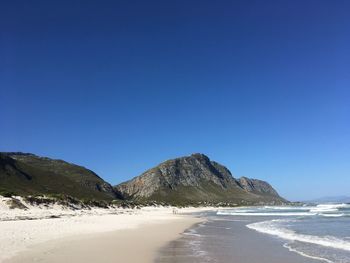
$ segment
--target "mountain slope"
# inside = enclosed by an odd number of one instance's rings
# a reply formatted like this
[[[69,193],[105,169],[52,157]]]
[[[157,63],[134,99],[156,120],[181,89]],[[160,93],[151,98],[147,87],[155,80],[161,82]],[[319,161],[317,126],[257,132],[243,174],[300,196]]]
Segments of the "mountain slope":
[[[206,156],[202,154],[193,154],[193,155],[174,159],[166,161],[127,182],[118,185],[114,188],[125,196],[123,197],[139,200],[153,200],[174,203],[203,202],[201,201],[216,202],[255,203],[277,203],[286,202],[278,194],[268,183],[258,180],[245,178],[235,179],[227,168],[216,162],[212,161]]]
[[[83,167],[65,162],[61,160],[54,160],[49,158],[41,157],[32,154],[20,153],[0,153],[0,191],[13,192],[17,194],[24,195],[51,194],[65,194],[79,198],[107,200],[117,198],[118,196],[112,186],[106,182],[93,172]]]

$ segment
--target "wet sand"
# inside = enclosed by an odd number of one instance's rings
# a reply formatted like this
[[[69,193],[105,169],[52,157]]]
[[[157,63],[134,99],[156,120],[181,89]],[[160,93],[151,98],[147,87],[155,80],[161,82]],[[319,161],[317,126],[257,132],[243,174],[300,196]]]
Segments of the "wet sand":
[[[255,231],[247,228],[247,224],[253,222],[252,220],[237,219],[237,221],[233,221],[232,218],[225,220],[219,219],[211,220],[196,227],[189,231],[186,231],[182,237],[169,243],[168,245],[161,248],[155,262],[158,263],[201,263],[205,262],[226,263],[319,263],[322,261],[302,256],[283,247],[284,241]]]

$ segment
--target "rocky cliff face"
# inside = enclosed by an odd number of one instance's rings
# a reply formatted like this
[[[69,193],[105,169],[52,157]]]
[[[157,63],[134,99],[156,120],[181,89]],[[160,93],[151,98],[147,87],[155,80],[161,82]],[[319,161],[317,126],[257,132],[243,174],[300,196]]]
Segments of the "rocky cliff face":
[[[152,200],[172,202],[196,202],[203,201],[218,202],[225,201],[241,203],[243,201],[255,203],[262,202],[284,202],[285,200],[279,196],[277,192],[266,182],[254,179],[250,179],[243,177],[239,179],[235,179],[226,167],[216,162],[212,161],[206,156],[202,154],[193,154],[193,155],[174,159],[166,161],[129,181],[121,184],[115,187],[123,196],[127,198]]]
[[[60,160],[56,160],[44,157],[40,157],[33,154],[21,153],[0,153],[0,191],[13,192],[19,194],[65,194],[80,198],[113,199],[119,197],[111,185],[106,182],[93,172],[83,167]]]
[[[251,179],[244,177],[242,177],[237,180],[237,181],[240,186],[244,189],[249,192],[260,194],[265,194],[273,196],[278,196],[278,194],[276,190],[269,184],[267,182],[256,179]]]

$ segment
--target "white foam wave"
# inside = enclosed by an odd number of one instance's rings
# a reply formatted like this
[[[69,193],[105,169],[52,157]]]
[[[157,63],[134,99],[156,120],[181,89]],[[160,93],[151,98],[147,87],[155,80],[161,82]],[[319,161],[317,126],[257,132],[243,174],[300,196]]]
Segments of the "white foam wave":
[[[290,206],[269,206],[245,208],[238,208],[230,210],[220,211],[217,212],[217,215],[223,215],[246,216],[313,216],[336,217],[340,217],[350,215],[347,211],[350,206],[349,204],[320,204],[316,206],[300,206],[296,207]]]
[[[290,206],[264,206],[263,209],[280,210],[303,210],[307,211],[311,209],[308,207],[302,207],[298,206],[294,207]]]
[[[286,248],[290,251],[293,252],[294,252],[302,256],[309,258],[318,260],[327,262],[328,263],[334,263],[334,262],[324,258],[313,256],[307,254],[291,247],[289,247],[291,246],[287,243],[282,246]]]
[[[342,217],[346,215],[342,213],[343,214],[324,214],[320,213],[322,214],[318,214],[324,217]]]
[[[247,216],[308,216],[317,215],[317,213],[301,212],[244,212],[236,211],[238,212],[232,211],[219,211],[218,210],[217,215],[228,215]]]
[[[320,208],[316,207],[315,208],[311,208],[310,211],[310,212],[323,213],[331,212],[335,212],[339,211],[338,208],[322,208],[324,207]]]
[[[191,232],[184,232],[183,235],[190,236],[202,237],[201,236],[201,235],[197,233]]]
[[[256,231],[263,233],[268,234],[282,238],[288,240],[314,244],[326,247],[334,248],[343,250],[350,251],[350,243],[349,241],[330,236],[315,236],[311,235],[299,234],[291,230],[284,228],[279,225],[282,222],[289,222],[285,220],[270,220],[272,221],[267,221],[255,223],[247,225],[247,227]]]
[[[340,204],[320,204],[316,206],[318,207],[322,207],[337,208],[350,208],[350,204],[342,203]]]
[[[310,210],[310,212],[323,213],[328,213],[337,212],[340,210],[338,209],[343,209],[350,208],[350,205],[346,204],[320,204],[315,207],[312,207]]]

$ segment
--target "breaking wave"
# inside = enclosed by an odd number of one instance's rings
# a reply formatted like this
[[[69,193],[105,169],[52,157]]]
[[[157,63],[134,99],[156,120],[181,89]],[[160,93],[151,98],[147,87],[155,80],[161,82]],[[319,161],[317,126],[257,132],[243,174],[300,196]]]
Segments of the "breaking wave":
[[[280,223],[292,222],[288,220],[281,220],[277,219],[275,220],[267,221],[255,223],[247,225],[248,228],[255,230],[259,232],[268,234],[272,235],[288,240],[293,241],[297,241],[314,244],[326,247],[328,247],[350,251],[350,241],[349,241],[331,236],[317,236],[301,234],[289,229],[283,227]]]
[[[225,215],[248,216],[284,216],[314,216],[335,217],[339,217],[350,216],[350,211],[346,214],[346,210],[350,210],[350,206],[349,204],[322,204],[315,206],[301,206],[297,207],[285,206],[278,206],[274,207],[272,206],[268,206],[253,208],[238,208],[230,210],[218,211],[216,215]]]

